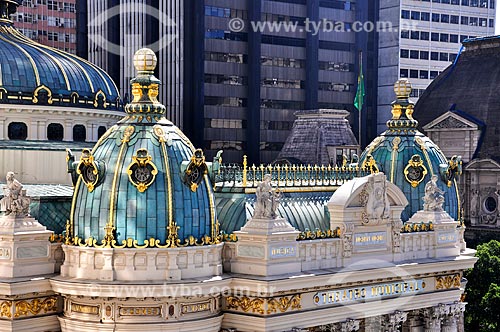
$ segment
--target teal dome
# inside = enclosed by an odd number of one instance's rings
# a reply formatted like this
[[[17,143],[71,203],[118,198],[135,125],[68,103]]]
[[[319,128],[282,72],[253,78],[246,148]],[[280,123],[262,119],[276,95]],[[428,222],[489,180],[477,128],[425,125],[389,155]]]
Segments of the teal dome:
[[[14,27],[8,16],[14,14],[18,2],[2,0],[0,4],[0,103],[7,104],[45,105],[78,107],[115,110],[120,108],[120,99],[118,90],[113,81],[106,72],[89,62],[74,55],[38,43],[26,37]],[[3,7],[8,5],[8,10]]]
[[[443,208],[456,220],[461,219],[461,208],[459,200],[457,185],[455,178],[461,168],[459,158],[448,160],[436,144],[423,134],[417,130],[418,123],[413,117],[414,103],[408,99],[412,89],[408,80],[403,79],[396,82],[395,89],[397,100],[392,103],[393,118],[387,122],[388,129],[378,137],[365,149],[360,159],[360,165],[370,168],[374,171],[384,172],[390,182],[398,186],[404,193],[409,203],[402,215],[402,220],[406,221],[419,210],[423,210],[423,198],[425,194],[425,186],[434,174],[439,176],[438,185],[445,193],[445,202]]]
[[[159,81],[152,74],[157,61],[152,51],[143,48],[135,55],[134,62],[139,74],[132,81],[133,102],[125,107],[127,116],[104,134],[92,150],[84,150],[80,162],[69,163],[70,169],[77,175],[70,222],[67,227],[67,236],[73,238],[75,244],[90,246],[132,247],[145,245],[149,247],[167,246],[172,247],[185,244],[208,244],[216,241],[218,232],[213,191],[202,152],[195,149],[189,140],[178,128],[165,118],[165,107],[157,101]]]

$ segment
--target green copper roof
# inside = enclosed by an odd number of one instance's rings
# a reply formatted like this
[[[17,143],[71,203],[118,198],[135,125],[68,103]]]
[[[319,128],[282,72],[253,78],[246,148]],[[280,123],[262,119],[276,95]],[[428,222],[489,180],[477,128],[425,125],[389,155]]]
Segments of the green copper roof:
[[[412,117],[414,104],[408,99],[411,89],[410,83],[406,80],[399,80],[396,84],[395,88],[397,99],[392,106],[393,118],[388,121],[388,129],[373,141],[365,150],[360,159],[360,165],[370,167],[370,160],[375,163],[379,171],[385,173],[386,177],[403,191],[409,203],[402,215],[402,220],[406,221],[418,211],[423,209],[423,203],[422,199],[425,195],[425,186],[431,179],[431,175],[439,175],[438,185],[445,193],[444,209],[457,221],[460,217],[460,204],[455,181],[446,182],[442,175],[444,169],[448,167],[449,163],[439,147],[423,134],[417,130],[418,122]],[[416,180],[411,184],[412,172]],[[425,176],[418,177],[418,172]]]

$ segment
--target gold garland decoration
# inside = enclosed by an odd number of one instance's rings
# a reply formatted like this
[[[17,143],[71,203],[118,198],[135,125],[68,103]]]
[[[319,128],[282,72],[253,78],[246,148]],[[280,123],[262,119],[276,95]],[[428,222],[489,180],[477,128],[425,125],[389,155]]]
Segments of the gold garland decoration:
[[[335,230],[331,230],[331,229],[324,231],[321,230],[317,228],[314,232],[306,228],[305,232],[301,232],[298,236],[297,240],[300,241],[311,240],[322,239],[335,238],[339,238],[341,234],[341,230],[338,226]]]

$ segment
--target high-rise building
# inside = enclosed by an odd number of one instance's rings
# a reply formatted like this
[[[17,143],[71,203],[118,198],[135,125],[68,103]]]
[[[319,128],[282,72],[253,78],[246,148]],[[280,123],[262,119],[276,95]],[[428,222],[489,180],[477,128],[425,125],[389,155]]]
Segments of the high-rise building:
[[[143,36],[175,34],[175,41],[161,38],[157,45],[159,61],[158,75],[163,82],[160,95],[166,105],[171,119],[188,133],[195,145],[204,148],[209,158],[222,148],[226,160],[239,162],[246,153],[251,162],[271,161],[277,156],[290,132],[296,110],[330,108],[351,109],[356,87],[356,71],[359,66],[355,32],[323,32],[316,34],[306,32],[306,18],[316,23],[325,19],[332,22],[345,22],[348,29],[356,19],[356,4],[351,1],[296,1],[245,1],[241,0],[223,3],[215,0],[157,2],[133,1],[135,7],[123,10],[116,17],[111,9],[117,2],[88,0],[88,21],[102,20],[101,24],[89,24],[89,34],[101,33],[111,40],[115,31],[123,31],[115,40],[121,47],[121,54],[116,59],[100,46],[89,43],[89,59],[109,71],[112,77],[116,76],[123,96],[127,93],[130,65],[124,62],[132,57],[127,54],[141,45],[150,45],[157,40],[146,41],[134,36]],[[253,31],[250,22],[278,22],[296,23],[296,31]],[[232,19],[241,19],[246,27],[240,32],[231,31],[229,24]],[[156,18],[164,15],[176,23],[174,27]],[[124,29],[111,28],[110,24],[119,25]],[[100,14],[108,10],[109,17]]]
[[[76,0],[65,0],[61,1],[51,0],[23,0],[18,12],[12,16],[13,21],[16,22],[16,27],[26,36],[42,44],[63,50],[71,53],[76,54],[77,44],[76,2]]]
[[[414,88],[412,96],[415,101],[438,74],[455,61],[460,52],[461,44],[465,39],[494,34],[495,20],[495,0],[408,0],[398,1],[380,0],[380,21],[391,21],[395,27],[401,27],[397,32],[385,33],[380,33],[379,52],[380,62],[378,76],[378,114],[377,125],[379,131],[384,130],[386,121],[390,118],[390,105],[393,93],[393,82],[395,77],[410,78]]]

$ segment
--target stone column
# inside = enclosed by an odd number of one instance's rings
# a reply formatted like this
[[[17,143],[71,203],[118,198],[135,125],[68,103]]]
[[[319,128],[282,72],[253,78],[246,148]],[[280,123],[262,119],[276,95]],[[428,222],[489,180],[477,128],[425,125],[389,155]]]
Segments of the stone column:
[[[73,141],[73,121],[69,120],[66,120],[64,124],[64,136],[63,141]]]
[[[5,127],[5,122],[6,118],[0,118],[0,140],[3,140],[7,138],[7,131]]]
[[[360,320],[348,319],[346,321],[337,323],[332,325],[331,331],[334,332],[354,332],[359,330],[360,326]]]
[[[28,129],[28,140],[39,140],[38,129],[38,123],[36,119],[32,119],[30,122]]]
[[[38,139],[41,140],[47,140],[47,122],[44,120],[42,120],[37,122],[38,128]]]
[[[408,313],[407,312],[395,311],[394,313],[382,316],[381,330],[387,332],[398,332],[402,324],[406,321],[408,317]]]
[[[443,321],[442,332],[457,332],[458,330],[458,320],[462,317],[465,310],[465,304],[461,302],[455,302],[455,303],[448,305],[447,306],[448,310],[448,314],[444,319]]]
[[[365,332],[380,332],[382,328],[381,325],[381,318],[380,316],[376,316],[374,317],[369,317],[365,318]]]
[[[422,314],[424,321],[424,332],[441,332],[441,322],[449,312],[449,308],[444,304],[440,304],[437,306],[423,309]]]

